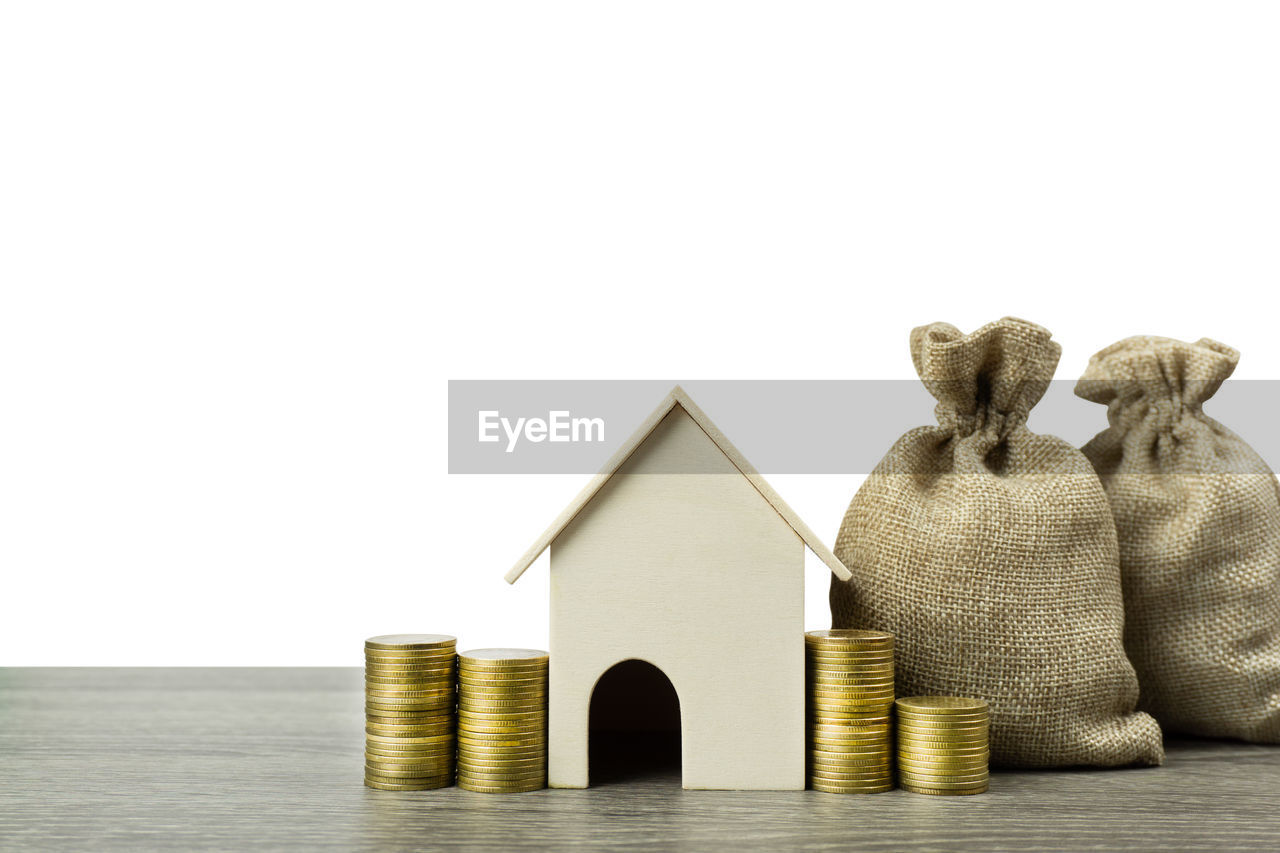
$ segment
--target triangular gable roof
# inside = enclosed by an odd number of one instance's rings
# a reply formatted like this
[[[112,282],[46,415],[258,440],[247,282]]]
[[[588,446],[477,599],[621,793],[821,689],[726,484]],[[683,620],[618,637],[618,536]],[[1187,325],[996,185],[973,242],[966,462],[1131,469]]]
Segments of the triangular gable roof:
[[[627,440],[505,576],[507,583],[514,583],[537,558],[546,550],[565,528],[591,501],[604,485],[648,438],[665,417],[677,406],[681,406],[718,448],[813,552],[843,581],[852,577],[848,570],[786,503],[680,386],[676,385],[658,406]]]

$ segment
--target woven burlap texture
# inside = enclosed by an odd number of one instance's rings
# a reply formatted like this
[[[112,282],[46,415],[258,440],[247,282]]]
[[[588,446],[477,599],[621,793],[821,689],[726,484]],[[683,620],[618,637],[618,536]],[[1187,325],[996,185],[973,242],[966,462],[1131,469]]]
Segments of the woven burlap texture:
[[[1076,448],[1058,438],[1032,433],[1025,425],[1030,410],[1046,391],[1062,351],[1045,328],[1008,317],[968,335],[943,322],[921,327],[911,333],[911,351],[918,374],[937,401],[937,424],[905,433],[861,486],[844,517],[834,551],[854,575],[848,583],[833,579],[830,598],[834,626],[884,629],[896,635],[898,695],[939,694],[983,698],[991,705],[991,763],[1024,767],[1156,764],[1163,762],[1162,734],[1153,717],[1135,711],[1139,684],[1122,648],[1123,609],[1115,529],[1104,491],[1090,464]]]
[[[1118,530],[1126,614],[1125,644],[1141,685],[1140,705],[1173,732],[1280,743],[1280,494],[1273,472],[1244,440],[1202,412],[1202,405],[1234,370],[1239,356],[1234,349],[1207,339],[1192,343],[1157,337],[1133,337],[1095,354],[1075,390],[1080,397],[1107,405],[1110,426],[1082,448],[1100,476],[1109,497]]]

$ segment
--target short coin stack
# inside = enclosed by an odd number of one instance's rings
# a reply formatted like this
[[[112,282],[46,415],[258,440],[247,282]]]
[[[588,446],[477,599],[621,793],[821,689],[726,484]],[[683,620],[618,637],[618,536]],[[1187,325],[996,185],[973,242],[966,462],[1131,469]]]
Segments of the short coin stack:
[[[456,638],[432,633],[376,636],[366,641],[366,746],[365,785],[383,790],[420,790],[450,786],[454,779],[456,707]]]
[[[546,746],[548,655],[545,651],[522,649],[479,649],[459,655],[458,786],[467,790],[488,793],[512,793],[541,789],[546,785]]]
[[[988,789],[989,711],[986,702],[979,699],[939,696],[921,696],[898,699],[896,703],[898,743],[899,781],[902,788],[916,793],[942,795],[979,794]]]
[[[850,629],[833,629],[806,632],[808,720],[808,770],[811,789],[833,793],[876,793],[893,789],[890,712],[894,699],[894,639],[889,633]]]

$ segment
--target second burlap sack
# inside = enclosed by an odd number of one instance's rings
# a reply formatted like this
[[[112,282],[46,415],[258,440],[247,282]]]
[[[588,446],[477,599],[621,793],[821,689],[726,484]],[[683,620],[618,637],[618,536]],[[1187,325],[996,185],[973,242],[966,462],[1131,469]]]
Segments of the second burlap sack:
[[[1208,339],[1193,343],[1158,337],[1133,337],[1106,348],[1093,357],[1075,393],[1108,406],[1109,427],[1082,448],[1099,474],[1110,498],[1118,530],[1126,607],[1126,648],[1142,684],[1140,705],[1173,732],[1280,743],[1280,497],[1275,476],[1261,458],[1243,439],[1204,413],[1201,407],[1236,368],[1238,352]]]
[[[912,429],[895,444],[855,495],[840,529],[834,552],[854,575],[848,583],[833,579],[830,597],[834,626],[883,629],[896,634],[898,695],[939,694],[982,698],[990,703],[992,763],[1025,767],[1158,764],[1164,759],[1160,729],[1152,716],[1135,711],[1139,685],[1122,646],[1123,608],[1115,530],[1106,496],[1088,460],[1065,440],[1033,433],[1025,425],[1030,410],[1047,390],[1061,353],[1045,328],[1008,317],[967,335],[944,323],[913,329],[910,348],[918,374],[937,401],[938,425]]]

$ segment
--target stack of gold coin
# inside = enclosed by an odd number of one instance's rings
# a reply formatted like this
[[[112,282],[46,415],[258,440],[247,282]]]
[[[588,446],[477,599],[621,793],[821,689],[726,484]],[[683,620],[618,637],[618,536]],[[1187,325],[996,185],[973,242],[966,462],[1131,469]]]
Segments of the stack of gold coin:
[[[365,784],[373,788],[389,790],[422,790],[452,785],[454,778],[456,710],[456,638],[433,634],[379,635],[366,641],[366,749]]]
[[[546,786],[546,767],[547,684],[549,657],[546,651],[498,648],[469,651],[459,655],[459,702],[457,783],[460,788],[483,793],[510,793],[535,790]]]
[[[894,699],[894,642],[891,634],[875,631],[848,629],[833,629],[806,632],[808,723],[808,770],[811,789],[833,793],[876,793],[892,789],[891,709]]]
[[[940,696],[922,696],[900,699],[896,701],[898,745],[899,781],[902,788],[916,793],[942,795],[978,794],[988,790],[989,726],[989,710],[986,702],[980,699]]]

